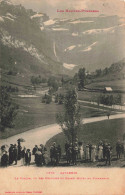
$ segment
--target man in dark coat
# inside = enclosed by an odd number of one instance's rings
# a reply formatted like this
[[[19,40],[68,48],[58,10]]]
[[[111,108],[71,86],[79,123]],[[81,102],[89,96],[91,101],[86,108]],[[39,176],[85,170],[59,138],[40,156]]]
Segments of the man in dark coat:
[[[22,149],[20,140],[16,141],[18,142],[18,160],[20,160],[21,159],[22,151],[21,152]]]
[[[65,147],[66,156],[67,158],[67,153],[68,149],[70,146],[70,145],[66,140]]]
[[[120,142],[119,141],[116,143],[116,147],[117,159],[120,159],[122,151],[122,147]]]
[[[92,145],[93,144],[89,143],[89,152],[90,160],[91,162],[91,157],[92,149]]]
[[[112,148],[109,143],[107,146],[106,144],[106,166],[108,162],[109,165],[111,165],[111,152]]]
[[[11,145],[9,149],[9,165],[11,165],[13,163],[14,159],[14,148],[13,144],[9,144]]]
[[[36,151],[38,151],[38,146],[36,144],[32,151],[32,155],[35,155]]]
[[[2,156],[1,159],[1,166],[3,167],[7,167],[8,163],[8,159],[9,159],[7,152],[8,151],[5,151]]]
[[[61,158],[61,146],[59,144],[57,147],[59,155],[59,161]]]
[[[31,159],[31,154],[30,149],[27,149],[25,156],[25,159],[26,165],[30,165]]]

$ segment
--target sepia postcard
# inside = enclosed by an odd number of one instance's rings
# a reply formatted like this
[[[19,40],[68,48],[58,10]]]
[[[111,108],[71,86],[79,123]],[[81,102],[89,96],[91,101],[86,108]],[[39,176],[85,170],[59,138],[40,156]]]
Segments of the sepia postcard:
[[[39,195],[125,195],[125,0],[13,0],[0,0],[0,195]]]

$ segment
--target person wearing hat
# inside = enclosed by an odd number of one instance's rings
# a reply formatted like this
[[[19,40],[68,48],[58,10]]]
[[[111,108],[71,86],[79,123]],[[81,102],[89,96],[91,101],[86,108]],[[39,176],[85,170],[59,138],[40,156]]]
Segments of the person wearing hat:
[[[73,164],[75,164],[76,166],[77,162],[78,152],[78,147],[76,143],[75,144],[73,148],[73,150],[72,157],[73,155],[72,160]]]
[[[103,158],[103,143],[104,142],[100,141],[98,147],[98,159],[100,162]]]
[[[15,166],[17,164],[18,152],[18,150],[16,144],[15,144],[13,148],[13,153],[14,159],[13,159],[15,162]]]
[[[22,159],[21,158],[22,153],[22,149],[20,140],[17,140],[18,144],[18,148],[17,146],[18,150],[18,160]]]
[[[13,144],[10,144],[9,153],[9,165],[11,165],[13,163],[14,159],[14,148]]]
[[[8,163],[8,159],[9,159],[7,152],[8,151],[4,151],[2,156],[1,159],[1,166],[3,167],[7,167]]]
[[[111,165],[111,152],[112,148],[110,144],[110,143],[106,145],[106,166],[108,162],[109,165]]]
[[[91,156],[91,161],[94,162],[96,161],[96,145],[92,145]]]
[[[66,141],[65,146],[65,150],[66,156],[67,158],[67,153],[68,149],[70,146],[69,142]]]
[[[89,156],[91,162],[91,160],[92,148],[92,144],[91,143],[87,144],[89,145]]]
[[[59,161],[61,158],[61,146],[59,144],[57,147],[59,154]]]
[[[122,151],[122,147],[119,139],[116,144],[116,149],[117,159],[120,159]]]
[[[23,167],[25,164],[25,158],[26,152],[26,148],[24,147],[22,151],[22,157],[21,162],[23,163],[21,163]]]
[[[71,143],[67,150],[67,154],[66,158],[67,160],[67,164],[70,164],[72,159],[72,145]]]
[[[27,149],[25,156],[25,159],[26,165],[30,165],[31,159],[31,154],[30,149]]]
[[[32,151],[32,155],[35,155],[36,151],[38,151],[38,146],[36,144]]]
[[[88,161],[90,156],[89,151],[89,144],[87,144],[85,148],[85,160]]]
[[[80,160],[83,160],[84,156],[84,149],[82,141],[79,145],[79,150]]]

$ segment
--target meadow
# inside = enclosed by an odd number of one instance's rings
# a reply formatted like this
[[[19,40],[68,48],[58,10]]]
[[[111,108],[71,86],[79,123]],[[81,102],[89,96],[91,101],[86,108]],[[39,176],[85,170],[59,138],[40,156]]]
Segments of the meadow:
[[[110,143],[113,148],[113,154],[116,154],[115,148],[117,140],[120,139],[122,142],[123,138],[123,134],[125,133],[124,125],[125,127],[125,119],[111,119],[113,120],[109,120],[103,121],[90,123],[82,125],[81,129],[79,129],[78,134],[78,139],[81,143],[82,141],[84,146],[85,146],[89,143],[98,145],[100,140],[104,141],[104,140],[108,143]],[[56,142],[58,146],[59,143],[60,144],[62,149],[62,152],[64,152],[64,149],[65,143],[67,139],[63,132],[59,134],[50,139],[46,144],[46,147],[49,149],[53,142]]]

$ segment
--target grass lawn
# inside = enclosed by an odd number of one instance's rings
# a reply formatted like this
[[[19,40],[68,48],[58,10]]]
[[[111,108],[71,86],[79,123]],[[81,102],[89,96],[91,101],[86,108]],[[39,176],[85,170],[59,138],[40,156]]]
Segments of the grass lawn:
[[[122,136],[125,132],[124,125],[125,127],[125,119],[117,119],[113,120],[114,119],[110,120],[103,121],[87,124],[82,125],[82,127],[80,131],[79,129],[78,136],[79,141],[82,141],[84,144],[85,145],[89,143],[96,144],[96,145],[98,144],[100,140],[104,140],[106,139],[108,143],[111,143],[111,145],[113,148],[113,152],[115,155],[115,146],[118,138],[119,139],[122,141]],[[60,133],[49,140],[46,144],[47,148],[49,148],[53,142],[57,142],[56,143],[61,145],[62,150],[64,153],[64,147],[66,139],[65,135],[62,133]]]
[[[10,129],[6,129],[4,132],[0,132],[0,138],[4,138],[12,136],[20,133],[37,127],[42,126],[48,125],[56,123],[56,114],[60,112],[62,113],[63,111],[63,105],[58,105],[54,103],[47,104],[41,103],[41,97],[31,98],[23,98],[17,97],[13,100],[19,105],[19,108],[18,113],[14,121],[14,128]],[[105,116],[107,112],[102,110],[100,110],[90,107],[92,105],[87,105],[82,103],[81,110],[81,117],[83,118],[96,117],[101,116]]]
[[[121,90],[125,91],[125,84],[124,86],[125,80],[124,79],[120,80],[116,80],[115,76],[114,79],[110,80],[103,80],[101,77],[100,81],[98,80],[99,81],[95,81],[87,85],[86,86],[86,87],[91,88],[105,89],[103,88],[105,87],[110,87],[114,90]]]
[[[107,93],[105,94],[100,92],[96,92],[82,91],[78,91],[78,99],[81,100],[88,101],[92,102],[90,101],[94,102],[98,102],[97,101],[101,94],[102,95],[113,95],[115,98],[117,95],[117,93],[113,93],[113,92],[109,94]],[[125,94],[124,93],[120,94],[122,95],[122,99],[124,99],[125,101]]]

